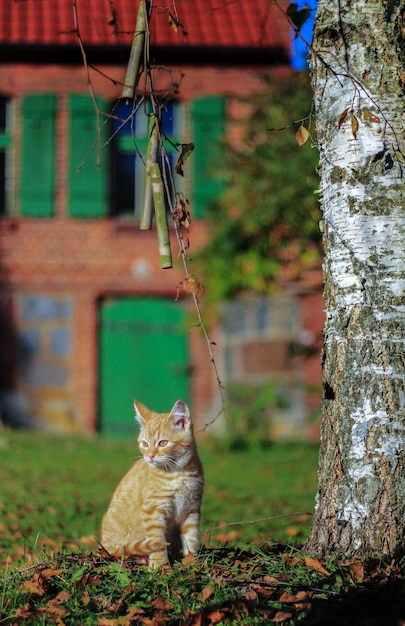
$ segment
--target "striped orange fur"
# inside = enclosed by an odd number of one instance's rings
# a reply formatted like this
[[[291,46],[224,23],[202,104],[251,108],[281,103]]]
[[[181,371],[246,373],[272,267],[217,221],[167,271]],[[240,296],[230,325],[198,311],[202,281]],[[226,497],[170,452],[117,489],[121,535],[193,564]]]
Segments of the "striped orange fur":
[[[101,543],[105,550],[114,555],[133,554],[148,556],[150,568],[158,567],[168,562],[168,547],[175,557],[181,552],[184,557],[198,552],[200,512],[203,487],[203,471],[196,447],[189,409],[183,401],[178,400],[169,413],[155,413],[138,401],[134,402],[136,417],[140,425],[138,444],[143,458],[135,463],[120,482],[113,495],[108,509],[102,520],[101,531]]]

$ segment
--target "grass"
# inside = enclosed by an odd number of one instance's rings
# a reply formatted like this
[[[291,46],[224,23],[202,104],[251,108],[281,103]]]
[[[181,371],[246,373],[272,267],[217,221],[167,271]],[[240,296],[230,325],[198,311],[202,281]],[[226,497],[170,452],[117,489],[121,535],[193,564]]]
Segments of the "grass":
[[[123,562],[103,554],[93,542],[113,488],[137,455],[134,442],[117,442],[100,439],[66,438],[27,432],[2,432],[0,436],[1,475],[0,498],[0,624],[79,624],[99,626],[185,624],[200,626],[215,624],[320,624],[324,626],[346,624],[378,626],[400,623],[402,579],[405,573],[404,563],[383,564],[374,559],[321,562],[303,553],[300,547],[309,529],[316,485],[317,448],[305,445],[274,445],[265,450],[255,449],[232,452],[217,444],[200,445],[206,478],[202,528],[203,545],[195,563],[177,563],[165,571],[149,572],[135,558]]]
[[[30,432],[7,432],[0,435],[0,450],[2,470],[0,489],[0,555],[12,551],[15,545],[24,545],[31,551],[35,545],[44,541],[66,543],[88,543],[98,532],[100,521],[111,494],[121,477],[139,455],[134,441],[114,441],[97,438],[65,438]],[[310,515],[286,515],[312,511],[316,486],[317,449],[313,446],[297,445],[274,445],[265,450],[255,449],[232,452],[219,445],[199,446],[205,470],[205,491],[202,514],[202,540],[207,545],[219,545],[227,541],[237,542],[241,545],[251,541],[302,541],[307,533],[311,519]],[[241,524],[262,518],[276,518],[261,522]]]

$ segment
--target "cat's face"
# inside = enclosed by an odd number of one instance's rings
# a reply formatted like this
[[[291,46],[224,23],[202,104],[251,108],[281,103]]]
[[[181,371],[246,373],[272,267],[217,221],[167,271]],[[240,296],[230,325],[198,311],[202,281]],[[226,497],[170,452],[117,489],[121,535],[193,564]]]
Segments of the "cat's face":
[[[187,405],[181,401],[177,401],[170,413],[157,413],[149,410],[139,402],[134,403],[137,418],[141,426],[138,439],[139,449],[144,459],[150,466],[167,471],[174,471],[181,470],[190,458],[193,440],[189,411]]]

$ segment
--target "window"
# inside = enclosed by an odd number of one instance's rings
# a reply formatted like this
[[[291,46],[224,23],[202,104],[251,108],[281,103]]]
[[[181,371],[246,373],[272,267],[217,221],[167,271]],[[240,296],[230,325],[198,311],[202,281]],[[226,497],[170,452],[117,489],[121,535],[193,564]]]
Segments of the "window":
[[[11,172],[10,154],[11,138],[11,102],[9,98],[0,95],[0,216],[5,216],[9,214],[10,210]]]
[[[118,102],[111,113],[112,159],[112,213],[117,216],[135,216],[139,219],[143,198],[145,179],[145,165],[148,140],[150,104],[146,109],[142,106],[133,114],[133,103],[124,100]],[[163,105],[162,112],[162,129],[167,157],[167,167],[172,168],[177,161],[178,155],[174,145],[181,142],[181,106],[174,102],[168,102]]]

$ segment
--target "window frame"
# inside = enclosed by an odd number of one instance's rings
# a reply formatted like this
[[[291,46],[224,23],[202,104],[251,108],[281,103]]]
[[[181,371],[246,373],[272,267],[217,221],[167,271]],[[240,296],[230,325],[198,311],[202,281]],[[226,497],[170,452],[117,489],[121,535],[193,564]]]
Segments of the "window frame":
[[[129,108],[133,103],[125,104],[121,101],[116,101],[112,107],[110,131],[111,141],[110,214],[114,219],[132,220],[139,221],[143,198],[146,173],[146,154],[148,143],[149,121],[149,102],[145,103],[138,104],[135,112]],[[181,152],[180,144],[185,142],[184,138],[186,127],[186,109],[184,103],[177,100],[167,101],[171,108],[170,112],[172,129],[167,133],[163,130],[165,136],[164,143],[166,158],[170,158],[176,193],[184,193],[184,179],[175,173],[174,167]],[[127,177],[133,179],[129,188],[132,192],[132,206],[117,205],[120,201],[118,189],[125,186],[119,184],[120,174],[118,163],[124,156],[129,156],[133,162],[134,170],[130,171],[131,163],[128,164]],[[128,107],[128,115],[124,115],[119,111],[120,105]],[[178,151],[174,146],[178,143]],[[167,104],[162,102],[163,108]],[[136,119],[140,121],[139,126]]]

